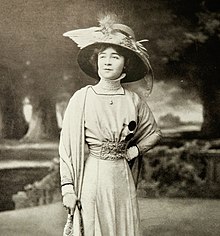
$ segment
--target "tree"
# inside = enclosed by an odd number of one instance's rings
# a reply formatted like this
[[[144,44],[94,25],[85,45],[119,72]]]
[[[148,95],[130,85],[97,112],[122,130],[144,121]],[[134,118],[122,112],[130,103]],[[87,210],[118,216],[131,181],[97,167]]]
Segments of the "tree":
[[[218,112],[209,111],[210,107],[209,100],[213,90],[207,88],[207,84],[202,84],[206,75],[212,78],[210,84],[216,85],[216,69],[210,67],[206,73],[203,68],[211,59],[205,58],[206,52],[217,53],[213,49],[220,40],[208,33],[208,39],[202,43],[195,39],[201,36],[200,32],[207,37],[207,24],[202,23],[202,13],[207,13],[206,20],[210,18],[209,13],[216,13],[207,3],[208,1],[169,0],[165,1],[159,0],[142,0],[138,1],[128,0],[119,1],[115,0],[92,1],[84,0],[68,1],[53,0],[35,1],[16,0],[8,1],[0,0],[1,4],[0,12],[1,32],[0,45],[0,63],[5,66],[13,68],[21,77],[21,83],[25,82],[23,86],[33,106],[33,115],[26,138],[30,139],[51,138],[58,137],[58,128],[55,121],[55,105],[60,93],[67,91],[71,94],[81,87],[94,81],[83,74],[78,67],[76,59],[78,50],[76,45],[62,36],[65,31],[97,25],[97,16],[102,12],[113,12],[120,16],[122,22],[135,29],[137,40],[147,38],[151,41],[147,46],[155,72],[155,80],[164,80],[168,83],[174,83],[179,86],[178,81],[184,77],[186,82],[182,85],[191,93],[196,84],[204,107],[204,117],[203,132],[212,135],[215,128],[219,130],[218,126],[211,128],[212,123],[211,118],[219,121]],[[219,25],[217,15],[213,16],[213,24]],[[218,36],[217,25],[213,34]],[[198,60],[198,48],[199,56],[205,60]],[[213,104],[218,105],[217,99]],[[213,57],[211,62],[215,63]],[[216,98],[220,96],[217,92]],[[211,94],[208,97],[208,90]]]
[[[4,138],[9,139],[13,138],[20,139],[27,131],[27,124],[24,117],[22,99],[23,101],[22,89],[19,89],[19,84],[17,83],[19,75],[13,71],[0,65],[0,138]]]
[[[71,49],[72,45],[65,46],[63,34],[67,22],[71,25],[76,22],[80,12],[75,16],[79,2],[77,4],[69,1],[53,1],[49,0],[43,1],[29,1],[21,0],[17,1],[1,1],[0,15],[2,36],[0,40],[3,46],[0,49],[2,64],[12,66],[16,72],[21,74],[20,82],[25,91],[25,94],[29,99],[33,108],[33,112],[28,131],[23,140],[34,141],[44,139],[54,139],[59,137],[59,130],[56,119],[56,107],[57,97],[59,93],[66,89],[72,93],[84,84],[78,80],[78,74],[76,67],[73,62],[74,49]],[[69,12],[69,5],[73,12]],[[78,49],[75,46],[75,55]],[[71,16],[69,20],[65,17]],[[72,83],[73,78],[76,80]]]
[[[204,121],[202,125],[202,135],[206,137],[220,137],[220,95],[219,66],[218,66],[220,58],[219,54],[220,48],[220,39],[219,35],[220,29],[220,20],[219,5],[217,5],[217,1],[197,1],[197,7],[190,13],[192,14],[190,18],[195,27],[185,33],[183,40],[182,47],[175,52],[176,56],[175,58],[169,57],[171,68],[179,68],[185,76],[194,81],[194,83],[197,87],[203,106],[203,115]],[[182,14],[183,17],[190,16],[183,11]]]

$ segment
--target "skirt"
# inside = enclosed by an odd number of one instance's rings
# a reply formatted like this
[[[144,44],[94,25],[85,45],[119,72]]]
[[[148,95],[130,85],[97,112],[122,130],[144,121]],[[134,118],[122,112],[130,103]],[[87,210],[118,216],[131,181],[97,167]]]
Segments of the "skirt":
[[[84,229],[84,236],[141,236],[139,213],[135,186],[130,169],[125,158],[114,160],[106,160],[100,159],[90,154],[85,164],[85,169],[83,182],[81,196],[82,214]]]

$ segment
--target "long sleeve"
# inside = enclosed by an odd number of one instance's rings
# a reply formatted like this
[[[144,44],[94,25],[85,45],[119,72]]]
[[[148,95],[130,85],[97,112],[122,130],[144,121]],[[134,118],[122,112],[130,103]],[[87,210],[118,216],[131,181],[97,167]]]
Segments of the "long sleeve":
[[[85,146],[84,115],[84,111],[86,96],[89,85],[76,92],[70,100],[65,113],[60,138],[59,150],[60,160],[60,171],[62,190],[62,195],[68,192],[72,193],[75,192],[78,197],[80,197],[83,177],[84,169],[84,152]]]
[[[149,150],[155,146],[157,142],[161,139],[161,133],[157,125],[153,115],[148,105],[139,98],[137,100],[137,112],[138,116],[137,123],[137,128],[135,133],[134,142],[132,143],[138,147],[139,151],[139,156],[136,158],[132,159],[129,163],[132,173],[135,184],[137,188],[138,183],[138,179],[140,171],[142,164],[142,159],[144,154]]]
[[[60,136],[59,150],[60,160],[60,169],[61,185],[62,195],[64,195],[67,193],[74,193],[74,186],[73,171],[71,163],[71,153],[70,136],[71,112],[74,112],[71,100],[70,101],[65,112],[62,128]]]
[[[138,125],[136,135],[138,137],[136,143],[137,147],[138,147],[141,154],[145,153],[156,145],[156,143],[160,140],[162,135],[160,130],[157,125],[153,115],[146,102],[140,101],[139,105],[138,114]]]

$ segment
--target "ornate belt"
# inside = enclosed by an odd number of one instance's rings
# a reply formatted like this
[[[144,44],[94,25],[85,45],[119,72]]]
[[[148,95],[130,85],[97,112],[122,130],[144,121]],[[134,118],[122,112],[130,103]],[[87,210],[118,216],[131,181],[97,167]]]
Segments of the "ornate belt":
[[[102,143],[100,154],[99,158],[103,160],[116,160],[120,159],[125,158],[126,154],[126,146],[127,142],[121,142],[107,141]]]

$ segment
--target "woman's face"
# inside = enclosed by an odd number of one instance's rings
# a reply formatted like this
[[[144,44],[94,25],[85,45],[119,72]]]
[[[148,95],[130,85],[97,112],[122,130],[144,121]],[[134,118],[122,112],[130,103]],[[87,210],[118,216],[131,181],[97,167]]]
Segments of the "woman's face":
[[[117,53],[118,52],[114,49],[115,48],[109,47],[107,48],[98,54],[98,73],[101,78],[112,80],[119,78],[122,73],[124,66],[124,61],[125,61],[124,57]]]

